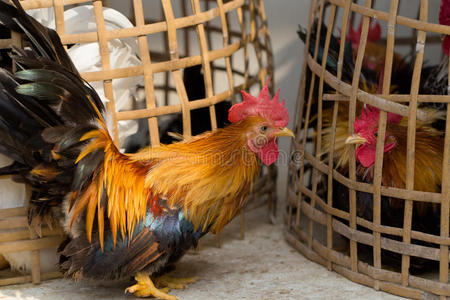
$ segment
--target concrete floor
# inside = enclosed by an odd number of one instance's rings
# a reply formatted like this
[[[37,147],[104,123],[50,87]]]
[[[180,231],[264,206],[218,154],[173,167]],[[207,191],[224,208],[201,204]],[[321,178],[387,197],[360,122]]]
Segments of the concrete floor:
[[[173,276],[198,276],[198,282],[190,285],[184,290],[174,290],[170,293],[184,300],[205,299],[356,299],[401,299],[401,298],[354,283],[305,258],[287,244],[282,235],[283,226],[279,217],[277,225],[271,225],[267,223],[266,208],[260,208],[246,214],[246,236],[244,240],[240,240],[239,225],[239,219],[234,220],[222,233],[223,244],[221,248],[216,248],[216,241],[213,236],[207,236],[202,240],[201,251],[187,254],[178,264]],[[99,299],[133,299],[132,296],[124,294],[125,285],[108,286],[85,282],[76,283],[67,279],[59,279],[45,282],[39,285],[28,284],[4,287],[0,289],[0,299],[26,299],[30,300],[39,299],[45,300],[68,299],[86,300]]]

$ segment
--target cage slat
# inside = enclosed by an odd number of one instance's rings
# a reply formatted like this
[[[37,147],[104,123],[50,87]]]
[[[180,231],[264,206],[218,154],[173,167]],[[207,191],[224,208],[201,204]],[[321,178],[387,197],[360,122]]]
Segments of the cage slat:
[[[247,32],[245,24],[246,24],[245,11],[241,8],[236,9],[237,14],[239,23],[241,30],[242,38],[241,36],[242,41],[244,41],[243,47],[244,51],[244,69],[245,67],[244,76],[244,82],[246,82],[249,77],[248,67],[249,63],[248,44],[248,42],[251,38],[251,36],[247,34]],[[244,89],[248,89],[249,87],[244,85]]]
[[[213,86],[212,75],[210,63],[208,44],[211,44],[211,42],[208,43],[207,38],[205,33],[205,29],[203,24],[196,25],[196,30],[199,42],[202,60],[202,66],[204,74],[205,88],[206,97],[210,98],[214,95]],[[217,125],[216,114],[214,105],[210,105],[209,108],[210,117],[211,125],[212,130],[217,130]],[[191,4],[193,8],[193,13],[196,14],[200,12],[200,4],[199,0],[191,0]],[[205,2],[209,4],[209,1]]]
[[[291,143],[291,149],[294,149],[295,145],[299,144],[302,137],[301,136],[302,119],[305,103],[306,74],[307,64],[306,60],[303,61],[301,76],[299,86],[298,97],[296,103],[296,113],[298,110],[299,114],[295,114],[294,122],[296,130],[295,143]],[[314,12],[316,5],[316,0],[311,0],[310,5],[309,15],[308,22],[308,27],[305,44],[303,52],[304,57],[308,57],[309,48],[311,40],[310,38],[312,25],[314,21]],[[300,205],[302,197],[301,193],[299,193],[296,205],[296,209],[295,224],[300,224],[300,217],[301,213],[300,209]],[[290,229],[293,210],[292,204],[289,208],[289,221],[288,226]],[[299,160],[300,168],[303,168],[304,160],[303,154],[301,155]],[[299,186],[303,184],[298,180],[297,183],[293,182]],[[303,151],[303,148],[299,150],[295,149],[295,151]],[[303,141],[302,144],[303,147]]]
[[[417,95],[417,102],[419,103],[423,102],[432,103],[450,103],[450,96],[446,95]],[[387,95],[379,94],[371,94],[374,96],[379,97],[386,100],[394,102],[409,103],[412,95],[392,94]],[[349,97],[347,95],[339,94],[324,94],[323,100],[326,101],[338,101],[338,102],[342,101],[346,102],[349,101]],[[327,74],[324,75],[327,76]]]
[[[449,221],[450,199],[450,180],[448,179],[450,175],[450,108],[447,103],[446,124],[445,130],[444,149],[442,172],[442,200],[441,204],[440,225],[440,233],[441,237],[449,237]],[[439,281],[448,284],[449,262],[449,247],[446,245],[440,245],[441,258],[439,272]],[[448,76],[449,84],[450,86],[450,76]],[[447,70],[450,71],[450,63]]]
[[[330,144],[331,146],[328,157],[327,184],[327,203],[328,207],[333,207],[333,172],[334,166],[333,162],[336,133],[337,119],[338,116],[339,102],[335,101],[333,105],[332,121],[331,128],[331,133]],[[344,11],[342,22],[342,30],[343,34],[340,42],[340,46],[337,67],[337,77],[339,81],[342,76],[343,59],[344,55],[344,50],[346,38],[346,34],[351,1],[347,1],[345,6]],[[327,247],[330,251],[333,247],[333,239],[332,220],[332,216],[330,213],[327,217]],[[332,268],[331,261],[329,261],[327,266],[330,271]],[[332,5],[333,13],[335,13],[336,7]],[[322,101],[324,96],[322,91]],[[323,68],[322,77],[324,74],[324,70]]]
[[[324,85],[323,76],[319,76],[319,91],[318,98],[316,99],[318,107],[317,110],[317,122],[316,131],[318,136],[321,136],[322,128],[322,105],[323,83]],[[329,18],[329,26],[327,30],[327,34],[325,40],[325,47],[323,51],[322,66],[321,75],[325,72],[326,63],[328,54],[330,40],[332,27],[333,27],[334,17],[333,9],[332,8]],[[317,186],[319,178],[319,175],[316,169],[314,168],[312,178],[312,191],[315,195],[317,192]],[[315,152],[316,158],[320,158],[321,154],[321,143],[322,139],[316,139]],[[310,247],[313,236],[314,226],[314,222],[310,219],[309,226],[309,238],[308,243]],[[326,2],[322,0],[319,14],[322,15],[325,3]],[[311,198],[311,204],[314,208],[315,204],[315,198]],[[314,90],[313,85],[311,87],[311,92]],[[321,22],[320,18],[319,16],[319,22]],[[312,98],[312,94],[310,93],[310,94]],[[320,30],[317,31],[320,32]]]
[[[381,111],[379,115],[378,128],[378,135],[376,143],[376,151],[374,167],[373,190],[373,221],[375,225],[381,224],[381,192],[383,159],[384,157],[384,148],[387,120],[387,112]],[[392,68],[395,40],[395,18],[397,13],[399,2],[398,0],[391,1],[389,19],[387,25],[387,37],[386,48],[382,86],[382,94],[390,94]],[[373,254],[375,268],[381,268],[381,234],[375,230],[373,233],[374,237]],[[374,283],[374,287],[377,291],[379,288],[379,282],[377,279]]]
[[[55,25],[57,33],[61,36],[66,34],[64,19],[64,4],[63,0],[54,0],[53,6],[54,10],[55,18]]]
[[[361,70],[367,39],[369,24],[369,18],[365,17],[363,20],[360,39],[360,43],[359,43],[352,81],[352,88],[349,107],[349,115],[348,125],[349,135],[354,134],[354,123],[356,116],[356,107],[357,95]],[[356,227],[356,191],[350,188],[349,193],[350,228],[355,229]],[[356,180],[356,169],[355,148],[350,146],[349,161],[349,176],[350,180]],[[357,269],[357,245],[355,241],[350,241],[350,256],[352,260],[352,265],[351,270],[356,273]],[[371,7],[371,0],[365,0],[365,7]]]
[[[264,38],[264,44],[258,43],[257,46],[261,49],[256,49],[256,54],[259,59],[259,64],[261,69],[259,73],[260,73],[260,78],[261,82],[265,81],[265,76],[272,74],[272,79],[275,83],[274,70],[274,62],[270,36],[267,27],[267,20],[265,12],[264,4],[263,0],[255,0],[258,4],[257,6],[258,14],[255,15],[260,17],[261,22],[260,26],[264,29],[261,35],[261,30],[257,30],[257,34],[256,39],[262,35]],[[260,54],[262,50],[266,51],[267,67],[262,63],[261,54]]]
[[[323,74],[325,72],[332,31],[333,29],[336,11],[336,6],[331,6],[326,37],[325,40],[325,45],[323,55],[320,78],[319,83],[318,106],[317,125],[317,136],[322,137],[322,99],[324,91],[324,79]],[[322,139],[318,138],[316,142],[316,148],[315,150],[317,159],[321,159],[322,151],[321,145]],[[331,235],[331,217],[327,222],[327,245],[331,243],[332,236]],[[313,193],[317,193],[317,180],[319,176],[316,173],[315,177],[313,174]],[[310,235],[313,236],[313,223],[311,220],[310,225]],[[332,195],[328,193],[327,202],[331,204],[331,199]],[[328,268],[331,269],[331,262],[327,256],[328,262]],[[327,170],[329,171],[328,175],[332,174],[332,167]],[[333,111],[333,117],[337,118],[337,109],[335,115]],[[318,172],[315,169],[314,172]],[[333,190],[331,188],[330,192]],[[333,135],[332,141],[334,137]]]
[[[426,34],[424,31],[419,31],[416,38],[418,47],[415,48],[420,51],[416,51],[416,56],[413,73],[411,89],[411,100],[409,104],[408,130],[407,135],[406,179],[405,187],[409,190],[414,190],[415,162],[415,147],[416,125],[416,121],[417,101],[419,90],[420,76],[423,63],[424,49]],[[407,199],[405,202],[403,230],[404,228],[403,241],[406,243],[411,243],[411,232],[413,208],[413,202]],[[409,276],[410,258],[409,256],[402,256],[402,283],[404,286],[408,285]],[[423,0],[420,5],[419,18],[423,21],[427,21],[428,13],[428,0]]]
[[[30,251],[31,271],[31,279],[32,283],[36,284],[40,283],[41,279],[40,272],[40,254],[39,249],[34,250]],[[33,240],[37,238],[38,237],[35,231],[31,230],[29,234],[30,239]]]
[[[223,0],[218,0],[217,2],[219,11],[222,28],[223,44],[223,48],[225,48],[229,45],[230,41],[230,37],[229,34],[227,17],[224,8]],[[233,80],[233,74],[231,64],[231,59],[228,55],[225,59],[226,70],[229,88],[232,89],[234,85]],[[235,102],[234,98],[233,96],[232,102]]]
[[[316,77],[313,74],[309,87],[309,94],[307,95],[306,106],[306,112],[304,125],[302,129],[303,131],[302,141],[302,145],[300,151],[304,151],[307,142],[309,122],[311,113],[311,108],[313,99],[312,95],[312,91],[314,87]],[[314,62],[317,58],[319,45],[319,38],[318,34],[320,31],[322,18],[322,14],[319,14],[318,28],[316,36],[316,41],[314,47]],[[299,184],[304,182],[303,181],[305,170],[304,160],[303,155],[300,162],[299,179]],[[297,213],[295,223],[297,226],[300,222],[300,203],[302,200],[302,194],[300,191],[298,194],[298,200]],[[312,18],[311,23],[307,25],[312,27],[312,21],[314,20],[315,12],[317,5],[316,1],[312,1],[311,4],[313,8],[311,18]],[[323,11],[324,2],[322,1],[319,7]],[[312,237],[310,237],[309,241],[312,242]],[[311,243],[307,246],[311,247]]]
[[[101,0],[93,0],[92,3],[94,7],[94,12],[97,29],[99,48],[101,59],[102,69],[107,71],[111,70],[108,43],[106,36],[107,32],[103,12],[103,6]],[[120,148],[119,132],[118,129],[114,95],[111,78],[103,81],[103,83],[105,96],[108,100],[107,107],[109,111],[110,117],[112,121],[112,127],[113,139],[116,146]]]
[[[178,68],[178,70],[171,70],[172,79],[174,80],[182,110],[183,132],[183,136],[188,139],[191,135],[191,124],[190,111],[187,106],[189,101],[186,92],[182,78],[181,72]],[[177,37],[176,28],[174,24],[175,17],[174,16],[171,2],[166,0],[161,1],[163,7],[165,19],[166,19],[169,50],[171,60],[177,60],[179,56]]]
[[[145,98],[146,108],[152,110],[156,108],[155,92],[153,80],[153,71],[149,49],[148,45],[147,36],[143,35],[138,36],[138,40],[140,55],[142,62],[142,66],[144,78]],[[159,145],[159,135],[157,117],[150,117],[147,122],[149,127],[150,141],[151,145],[155,146]],[[134,14],[135,15],[136,29],[145,25],[144,13],[143,9],[142,0],[133,0]]]

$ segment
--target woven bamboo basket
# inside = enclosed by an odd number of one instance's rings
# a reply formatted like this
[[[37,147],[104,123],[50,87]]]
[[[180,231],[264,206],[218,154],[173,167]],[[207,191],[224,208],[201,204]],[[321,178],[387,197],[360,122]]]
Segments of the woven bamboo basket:
[[[309,259],[321,264],[355,282],[397,295],[418,299],[445,298],[450,297],[449,270],[449,251],[450,155],[450,110],[447,110],[443,163],[442,185],[440,193],[427,193],[414,190],[414,173],[414,157],[416,120],[426,120],[427,114],[419,107],[422,102],[449,103],[450,95],[419,95],[420,76],[428,43],[434,42],[440,45],[440,34],[450,35],[450,27],[428,22],[430,1],[407,1],[409,5],[416,5],[418,12],[416,17],[407,17],[400,13],[399,0],[386,1],[387,11],[373,9],[375,1],[365,0],[357,2],[350,0],[311,0],[302,74],[296,111],[296,138],[292,145],[293,157],[290,163],[287,188],[288,198],[287,209],[284,216],[286,226],[285,237],[290,244]],[[385,132],[387,111],[408,117],[408,154],[406,154],[406,188],[387,188],[381,184],[383,148],[377,145],[373,184],[356,180],[355,146],[350,148],[349,176],[341,174],[333,164],[333,153],[321,155],[322,122],[322,107],[327,101],[331,101],[334,112],[331,123],[336,126],[338,108],[345,100],[349,105],[349,128],[353,129],[356,103],[360,102],[379,108],[381,112],[378,132]],[[360,72],[369,31],[369,22],[372,17],[385,26],[387,34],[383,44],[386,49],[383,91],[372,94],[359,89]],[[392,94],[389,90],[394,48],[399,43],[410,44],[414,53],[412,79],[410,94]],[[327,26],[323,57],[327,57],[331,33],[339,32],[341,41],[339,60],[336,76],[326,70],[326,59],[318,60],[318,42],[308,51],[312,39],[310,33],[315,21]],[[361,40],[356,55],[353,83],[341,81],[344,43],[352,17],[362,18]],[[435,235],[413,230],[412,218],[413,204],[419,202],[439,204],[438,225],[440,217],[440,234]],[[380,200],[383,195],[403,200],[403,226],[398,227],[383,225],[380,220],[385,212],[381,210]],[[370,220],[358,216],[356,192],[372,193],[373,211]],[[333,182],[341,183],[348,192],[348,210],[337,209],[333,204]],[[411,265],[414,259],[423,259],[436,268],[426,274],[411,271]],[[409,28],[413,34],[410,39],[396,39],[396,33],[399,27]],[[394,253],[397,260],[394,265],[389,263],[387,254]],[[324,84],[328,85],[330,92],[324,92]],[[330,133],[334,142],[336,129]],[[311,112],[317,106],[317,112]],[[318,40],[319,32],[314,40]]]
[[[215,104],[225,101],[235,102],[241,100],[240,90],[258,92],[267,78],[273,79],[273,58],[264,9],[263,0],[204,0],[152,1],[150,10],[143,0],[116,1],[58,0],[25,0],[20,2],[25,10],[49,8],[54,12],[54,23],[64,45],[97,43],[102,64],[97,71],[81,72],[82,77],[89,82],[103,82],[104,94],[109,101],[107,107],[111,115],[115,144],[120,147],[119,121],[144,119],[148,129],[148,144],[157,145],[161,142],[159,129],[161,117],[181,113],[183,138],[191,136],[191,111],[202,108],[209,108],[208,122],[214,131],[217,127]],[[61,276],[57,273],[41,274],[39,264],[39,250],[57,246],[62,240],[60,228],[44,228],[41,239],[27,229],[26,207],[0,210],[0,229],[15,230],[15,234],[0,234],[0,253],[32,250],[32,274],[23,276],[0,273],[0,285],[30,282],[38,283],[42,280]],[[115,107],[114,81],[122,78],[139,78],[143,81],[144,107],[120,110]],[[276,200],[275,182],[276,168],[264,168],[254,187],[254,193],[248,197],[258,201],[251,201],[246,209],[267,204],[269,212],[274,211]],[[84,5],[92,5],[96,26],[91,32],[69,34],[65,24],[65,10]],[[113,67],[109,45],[113,40],[130,39],[136,42],[140,64],[118,68]],[[201,66],[204,80],[205,98],[196,100],[188,99],[182,73],[184,69],[193,66]],[[133,27],[108,30],[105,22],[104,7],[110,7],[122,12],[132,23]],[[21,37],[13,31],[11,38],[0,40],[0,49],[6,49],[14,45],[23,48]],[[241,217],[241,238],[244,234],[244,213]]]

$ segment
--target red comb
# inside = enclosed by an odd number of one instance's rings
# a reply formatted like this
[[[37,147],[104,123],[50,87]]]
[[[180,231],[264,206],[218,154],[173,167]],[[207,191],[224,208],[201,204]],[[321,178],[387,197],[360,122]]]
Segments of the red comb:
[[[439,15],[439,22],[441,25],[445,25],[450,26],[450,0],[442,0],[441,3]],[[449,36],[445,36],[443,41],[442,43],[442,47],[444,52],[448,57],[449,53],[450,45],[450,41]]]
[[[370,19],[369,24],[369,28],[367,40],[369,42],[374,42],[378,41],[381,37],[381,26],[379,22],[375,20],[375,24],[373,26],[373,19]],[[359,45],[362,28],[362,23],[363,19],[361,18],[357,31],[354,30],[352,24],[350,25],[348,34],[347,35],[347,40],[352,42],[352,44]]]
[[[230,109],[228,118],[231,123],[240,121],[250,116],[260,116],[273,121],[277,127],[284,127],[288,125],[289,117],[287,109],[284,105],[284,99],[280,102],[278,101],[279,97],[279,89],[275,96],[271,99],[268,88],[269,78],[261,91],[258,98],[255,97],[241,90],[243,97],[243,102],[233,105]]]
[[[374,124],[378,124],[379,116],[379,109],[375,108],[376,107],[367,106],[367,108],[362,110],[361,116],[359,119],[355,120],[354,127],[356,133],[360,132],[360,131],[370,127],[374,125]],[[387,122],[396,124],[400,123],[403,117],[400,115],[394,113],[388,112],[387,117]]]

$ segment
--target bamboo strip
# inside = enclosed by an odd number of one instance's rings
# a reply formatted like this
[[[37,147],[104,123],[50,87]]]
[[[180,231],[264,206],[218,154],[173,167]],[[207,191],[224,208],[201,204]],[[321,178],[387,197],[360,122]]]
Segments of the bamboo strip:
[[[7,278],[0,278],[0,286],[4,286],[8,285],[17,284],[27,283],[32,281],[32,279],[31,275],[26,275],[22,276]],[[49,273],[45,273],[41,274],[41,279],[44,280],[54,279],[59,278],[63,276],[62,273],[58,272],[47,272]]]
[[[40,272],[40,257],[39,250],[31,250],[30,253],[31,269],[31,273],[32,283],[36,284],[40,283],[41,279]],[[32,241],[36,239],[37,235],[34,230],[30,230],[29,233],[29,237]]]
[[[55,16],[55,24],[56,30],[59,36],[62,36],[66,34],[65,28],[64,17],[64,5],[63,0],[53,0],[53,5]]]
[[[26,10],[44,8],[49,8],[53,7],[54,3],[53,0],[20,0],[22,7]],[[79,4],[84,3],[90,2],[93,0],[64,0],[64,4],[67,5]]]
[[[138,41],[140,54],[143,65],[142,65],[144,77],[146,104],[147,109],[154,110],[156,107],[155,92],[153,81],[153,72],[147,38],[145,35],[143,35],[138,37]],[[150,138],[151,145],[155,146],[159,145],[159,135],[157,118],[153,117],[148,118],[148,123]],[[142,3],[142,0],[133,0],[133,4],[136,24],[136,26],[143,26],[145,22],[144,19],[144,15]],[[116,117],[119,121],[119,117],[116,113]]]
[[[381,224],[381,193],[382,171],[384,152],[384,145],[386,133],[387,117],[387,112],[381,111],[379,116],[378,127],[378,135],[376,143],[376,153],[374,167],[373,192],[373,222],[376,226]],[[389,94],[391,85],[392,64],[393,60],[395,35],[395,18],[397,14],[399,2],[398,0],[392,0],[391,3],[388,24],[387,40],[385,57],[383,83],[382,88],[382,94]],[[373,249],[374,267],[378,269],[381,268],[381,235],[379,232],[373,231],[374,242]],[[377,279],[374,283],[374,289],[379,290],[379,282]]]
[[[103,8],[101,0],[94,0],[93,2],[95,19],[96,21],[98,40],[102,66],[102,70],[108,71],[111,70],[107,37],[106,39],[107,32],[104,18],[103,13]],[[120,148],[119,134],[118,129],[114,95],[112,85],[112,80],[108,79],[103,81],[104,90],[105,96],[108,100],[107,106],[112,123],[113,138],[116,146]]]
[[[191,124],[190,111],[188,107],[189,100],[186,93],[180,70],[172,70],[172,77],[175,83],[181,106],[182,115],[183,121],[183,136],[189,138],[191,135]],[[166,18],[169,48],[170,52],[170,59],[173,60],[179,58],[177,38],[176,29],[174,25],[174,20],[175,20],[172,8],[171,2],[167,0],[162,0],[163,7],[165,18]]]
[[[222,48],[226,48],[229,46],[230,42],[230,35],[228,30],[228,26],[227,19],[225,13],[224,7],[223,0],[217,0],[217,3],[219,11],[222,28],[223,44]],[[229,90],[233,90],[234,84],[233,77],[233,73],[230,56],[226,56],[225,59],[226,70],[228,82]],[[207,28],[207,30],[212,30],[209,28]]]
[[[28,239],[30,235],[30,229],[26,228],[15,228],[13,229],[9,229],[6,231],[0,231],[0,242],[7,242],[11,241]],[[63,232],[62,232],[61,228],[58,227],[57,229],[51,229],[47,227],[43,227],[41,230],[42,237],[53,236],[63,236]]]
[[[248,42],[251,38],[252,37],[247,34],[245,23],[246,25],[245,15],[242,11],[242,7],[237,9],[237,14],[240,27],[241,31],[241,40],[243,41],[244,57],[244,82],[247,82],[249,75],[248,67],[249,65],[248,46]],[[244,89],[248,89],[250,87],[248,87],[244,85]]]
[[[209,98],[213,97],[213,91],[212,76],[210,62],[209,52],[206,38],[205,29],[203,24],[199,24],[196,28],[202,59],[202,66],[204,74],[204,78],[205,86],[206,97]],[[216,114],[214,105],[210,105],[209,110],[211,123],[211,127],[213,131],[217,129],[217,125]],[[199,0],[191,0],[191,4],[193,8],[193,13],[196,14],[200,13],[201,9],[200,8],[200,4]]]
[[[10,217],[25,216],[27,215],[27,208],[25,207],[18,207],[18,208],[0,209],[0,219],[2,219]]]
[[[319,76],[319,93],[317,101],[318,107],[317,120],[317,124],[316,131],[318,136],[322,136],[322,104],[323,88],[324,82],[323,75],[325,71],[330,41],[331,33],[333,26],[335,14],[335,8],[333,5],[329,18],[329,24],[327,32],[323,54],[321,74]],[[312,193],[315,194],[317,193],[317,186],[319,177],[318,171],[314,168],[312,178]],[[315,156],[319,159],[321,155],[321,143],[322,139],[316,139]],[[314,228],[314,224],[312,219],[309,224],[309,246],[311,246],[313,236]],[[315,197],[311,199],[311,204],[313,208],[315,205]],[[325,2],[326,1],[322,1],[320,9],[322,13]]]
[[[327,175],[327,203],[328,207],[333,207],[333,162],[335,143],[337,120],[339,106],[339,102],[335,102],[333,106],[333,110],[331,130],[332,135],[331,136],[330,143],[331,147],[329,152],[328,161],[329,161]],[[340,46],[337,69],[337,79],[340,80],[342,76],[342,72],[344,52],[345,47],[346,35],[351,1],[347,1],[345,6],[343,18],[342,23],[342,36],[340,42]],[[332,215],[328,213],[327,220],[327,246],[328,250],[333,249],[333,240],[332,219]],[[330,271],[332,268],[331,260],[329,259],[330,251],[328,251],[327,254],[328,262],[327,267]],[[337,7],[333,6],[333,11],[334,13]],[[322,99],[324,98],[322,92]],[[322,76],[324,75],[322,72]]]
[[[416,51],[416,57],[411,88],[411,100],[409,104],[408,130],[407,137],[406,185],[406,189],[410,190],[414,189],[414,175],[415,170],[414,166],[415,158],[416,117],[417,105],[417,95],[419,91],[419,86],[421,70],[423,63],[424,50],[422,46],[419,51]],[[403,242],[408,244],[411,243],[412,216],[413,204],[410,200],[405,200],[404,219],[403,229],[404,227]],[[407,286],[409,279],[410,256],[402,256],[402,285]],[[428,0],[422,0],[420,7],[420,18],[423,22],[427,20],[428,12]],[[417,45],[425,45],[426,32],[420,31],[417,36]]]
[[[319,82],[318,108],[317,123],[317,129],[316,131],[318,136],[322,136],[322,110],[323,108],[322,101],[324,90],[324,78],[323,76],[326,69],[326,62],[327,62],[331,36],[336,12],[336,7],[332,6],[330,11],[329,20],[325,43],[322,62],[321,71]],[[319,176],[318,172],[315,168],[313,172],[312,192],[315,194],[317,193],[317,187]],[[320,139],[316,139],[316,144],[315,155],[318,160],[322,154],[321,145],[322,139],[318,138]],[[313,221],[310,221],[309,228],[309,236],[311,240],[313,236],[314,225]],[[331,263],[328,256],[327,259],[329,262],[329,269],[331,269]],[[311,203],[314,208],[314,197],[311,202]],[[331,201],[331,194],[329,194],[328,201]],[[326,239],[331,242],[331,236]],[[330,167],[329,169],[329,171],[331,175]],[[330,227],[330,234],[331,232],[331,225]],[[337,110],[336,112],[336,118],[337,116]]]
[[[258,0],[258,10],[261,21],[262,26],[265,30],[261,33],[257,32],[257,39],[262,35],[264,38],[264,44],[258,43],[259,51],[256,49],[257,56],[260,56],[258,52],[266,51],[267,68],[265,68],[260,64],[260,78],[261,82],[265,81],[265,78],[267,75],[272,76],[273,82],[275,82],[275,76],[274,72],[275,64],[273,57],[273,52],[271,44],[271,41],[268,29],[267,20],[265,12],[264,4],[263,0]]]
[[[57,246],[65,239],[59,236],[49,236],[51,237],[46,237],[34,240],[11,241],[7,242],[0,242],[0,253],[4,253],[15,252],[19,249],[22,251],[30,251],[37,250],[45,248],[49,248]]]
[[[301,133],[303,113],[305,101],[306,75],[307,63],[304,59],[303,63],[300,82],[299,89],[298,97],[296,103],[296,111],[300,112],[296,116],[296,120],[294,120],[295,128],[297,128],[296,133],[295,142],[291,143],[291,149],[300,142],[301,137],[300,133]],[[311,0],[310,7],[308,23],[308,29],[305,44],[304,50],[303,51],[304,57],[308,56],[309,47],[310,43],[310,36],[312,25],[314,21],[314,11],[316,3],[315,0]],[[302,196],[299,192],[296,208],[296,213],[295,224],[300,224],[300,217],[301,213],[300,208],[300,204],[302,200]],[[306,138],[307,131],[303,130],[303,141],[302,139],[303,150],[306,143],[303,142]],[[300,163],[302,169],[304,165],[304,160],[303,155],[300,159]],[[290,219],[292,216],[293,209],[291,206],[289,209],[289,213]],[[297,185],[300,186],[304,183],[303,182],[297,181]],[[291,222],[290,220],[288,226],[291,227]]]
[[[446,95],[417,95],[417,102],[422,103],[420,102],[441,103],[450,103],[450,96]],[[373,95],[389,101],[398,102],[402,102],[406,103],[410,102],[411,96],[410,94],[406,95],[396,94],[385,95],[381,94],[371,94]],[[345,95],[341,94],[324,94],[323,99],[325,101],[349,101],[349,97]]]
[[[303,129],[302,144],[302,149],[305,149],[307,141],[308,129],[311,112],[313,90],[315,82],[316,77],[312,76],[310,83],[308,98],[307,99],[305,120]],[[319,34],[321,30],[322,20],[322,14],[319,14],[318,27],[315,39],[316,39],[314,51],[314,60],[317,59],[319,43]],[[305,171],[304,168],[304,158],[302,155],[300,162],[299,180],[298,182],[299,186],[303,183],[303,179]],[[301,205],[297,205],[297,212],[295,224],[298,225],[300,222],[300,206]],[[312,27],[312,23],[314,18],[314,14],[310,14],[309,18],[310,18],[308,25],[308,34]],[[311,8],[313,12],[317,6],[316,1],[313,0],[311,3]],[[298,193],[298,204],[302,201],[302,193]],[[322,2],[320,7],[323,13],[323,8],[324,2]]]
[[[21,228],[28,227],[28,223],[27,218],[26,216],[19,216],[15,217],[10,217],[6,219],[1,219],[0,222],[0,230],[17,228]]]
[[[348,116],[348,131],[349,135],[354,134],[354,123],[356,116],[356,105],[359,82],[362,65],[367,39],[369,22],[369,18],[363,18],[360,41],[358,48],[351,88],[349,109]],[[350,227],[355,230],[356,227],[356,191],[353,189],[349,189],[349,199]],[[355,181],[356,179],[356,164],[355,147],[350,147],[349,160],[349,176],[350,180]],[[357,262],[358,260],[357,245],[355,241],[351,239],[350,244],[351,270],[357,273]],[[365,0],[365,7],[371,7],[371,0]]]
[[[441,237],[448,237],[450,232],[449,231],[449,221],[450,199],[450,182],[449,178],[450,174],[450,108],[447,104],[446,124],[444,146],[442,173],[442,194],[440,222],[440,233]],[[441,256],[439,278],[442,283],[448,283],[449,267],[449,247],[445,245],[441,245]],[[447,70],[450,71],[450,63]],[[450,85],[450,75],[448,79]]]

